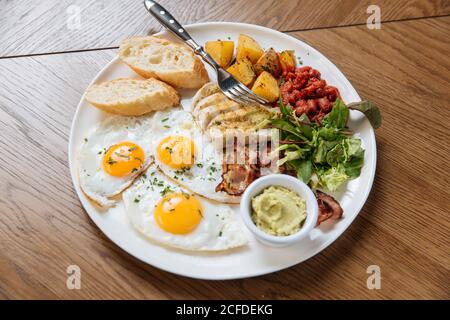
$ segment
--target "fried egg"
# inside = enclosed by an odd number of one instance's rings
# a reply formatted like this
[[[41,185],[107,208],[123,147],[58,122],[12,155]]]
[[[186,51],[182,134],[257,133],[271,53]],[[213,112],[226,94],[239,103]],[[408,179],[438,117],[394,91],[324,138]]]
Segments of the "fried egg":
[[[129,219],[133,227],[146,237],[161,244],[181,249],[200,251],[218,251],[241,246],[247,243],[247,238],[241,220],[236,217],[228,205],[213,202],[190,192],[174,182],[159,171],[154,163],[134,184],[123,193],[123,199]]]
[[[115,200],[111,198],[119,194],[131,184],[148,166],[152,159],[150,150],[151,142],[148,140],[151,138],[148,133],[151,126],[151,116],[135,117],[109,116],[84,138],[84,142],[79,153],[78,160],[78,164],[79,180],[81,188],[87,196],[101,206],[111,206],[115,204]]]
[[[206,135],[203,135],[202,131],[195,121],[191,113],[181,109],[176,110],[157,112],[154,116],[152,130],[152,154],[157,167],[166,175],[182,187],[207,198],[213,200],[226,203],[238,203],[240,198],[235,196],[230,195],[223,191],[216,192],[216,187],[222,180],[222,174],[223,152],[217,148],[216,144],[212,143]]]

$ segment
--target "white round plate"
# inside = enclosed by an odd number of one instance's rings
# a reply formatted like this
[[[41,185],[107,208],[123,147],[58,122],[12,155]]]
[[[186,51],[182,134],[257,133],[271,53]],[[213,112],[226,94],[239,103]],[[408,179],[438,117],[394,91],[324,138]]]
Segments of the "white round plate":
[[[355,136],[361,138],[365,153],[365,162],[360,177],[349,182],[340,193],[334,194],[344,210],[344,217],[336,222],[326,222],[312,231],[310,238],[297,245],[283,248],[268,247],[260,243],[249,233],[249,244],[242,248],[219,253],[195,253],[175,250],[158,245],[139,235],[130,225],[122,203],[106,211],[99,211],[88,199],[80,189],[77,172],[77,155],[86,133],[100,120],[109,115],[89,105],[83,96],[78,106],[72,125],[69,143],[69,162],[72,179],[79,198],[89,216],[108,238],[131,255],[155,267],[177,274],[195,278],[208,279],[231,279],[251,277],[274,272],[297,264],[319,253],[339,237],[355,219],[365,202],[372,187],[376,166],[376,145],[374,132],[367,119],[355,111],[351,111],[349,125],[355,132]],[[303,63],[319,70],[326,81],[338,88],[344,101],[348,103],[361,100],[354,88],[337,67],[318,51],[301,41],[282,33],[263,27],[248,24],[220,22],[218,23],[202,23],[189,25],[185,28],[198,43],[203,44],[208,40],[225,39],[237,40],[240,33],[249,35],[259,42],[263,48],[272,47],[278,51],[292,48]],[[120,77],[139,77],[116,57],[99,73],[92,83],[105,81]],[[187,108],[195,91],[182,91],[182,105]],[[177,42],[176,38],[166,32],[161,32],[165,36]],[[208,67],[210,78],[215,79],[213,71]],[[239,216],[238,205],[236,211]]]

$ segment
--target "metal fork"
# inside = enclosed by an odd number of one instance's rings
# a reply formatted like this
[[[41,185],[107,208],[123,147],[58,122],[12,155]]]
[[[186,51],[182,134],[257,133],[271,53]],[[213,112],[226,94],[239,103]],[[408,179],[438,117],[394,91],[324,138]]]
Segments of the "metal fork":
[[[258,96],[249,89],[242,83],[236,79],[229,73],[218,65],[215,61],[203,48],[203,47],[196,43],[189,34],[183,27],[167,10],[157,3],[149,0],[145,0],[144,4],[148,11],[167,29],[173,33],[182,40],[199,56],[216,70],[217,74],[217,81],[220,88],[227,97],[241,104],[268,104],[267,100]]]

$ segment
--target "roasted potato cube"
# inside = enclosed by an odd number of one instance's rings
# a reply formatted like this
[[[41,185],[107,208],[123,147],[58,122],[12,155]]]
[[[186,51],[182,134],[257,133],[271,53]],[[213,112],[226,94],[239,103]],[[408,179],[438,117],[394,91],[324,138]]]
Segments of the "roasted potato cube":
[[[258,75],[262,73],[264,71],[266,71],[273,75],[275,78],[279,78],[281,74],[281,67],[278,54],[277,53],[273,48],[271,48],[265,52],[258,60],[254,66],[255,73]]]
[[[279,55],[279,59],[281,66],[282,71],[292,71],[294,70],[296,66],[296,62],[294,52],[293,50],[284,50],[286,51],[282,51]]]
[[[209,41],[205,43],[205,49],[208,54],[223,68],[229,66],[233,58],[234,52],[234,41],[223,41],[219,40],[217,41]]]
[[[252,38],[246,35],[241,34],[240,36],[239,34],[237,49],[236,59],[239,60],[244,58],[248,58],[252,63],[252,64],[256,63],[261,56],[262,56],[264,52],[258,43]]]
[[[238,80],[244,84],[244,85],[249,86],[252,84],[256,76],[254,72],[252,64],[249,59],[245,58],[237,60],[237,61],[226,70],[231,74]]]
[[[270,102],[273,102],[277,100],[280,94],[280,91],[277,80],[269,73],[267,71],[263,71],[258,77],[255,82],[251,90],[258,95],[266,99]]]

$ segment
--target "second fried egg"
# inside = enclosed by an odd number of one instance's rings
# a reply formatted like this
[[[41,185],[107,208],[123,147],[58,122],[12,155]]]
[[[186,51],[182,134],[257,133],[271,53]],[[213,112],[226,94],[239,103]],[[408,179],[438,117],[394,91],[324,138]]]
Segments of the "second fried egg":
[[[221,202],[228,203],[239,203],[239,197],[229,195],[225,192],[221,191],[217,192],[215,187],[222,181],[222,172],[223,154],[218,149],[216,145],[210,142],[208,137],[203,135],[202,131],[195,121],[191,113],[181,109],[175,110],[158,112],[153,116],[152,137],[152,146],[151,150],[157,167],[166,175],[179,185],[207,198]]]

